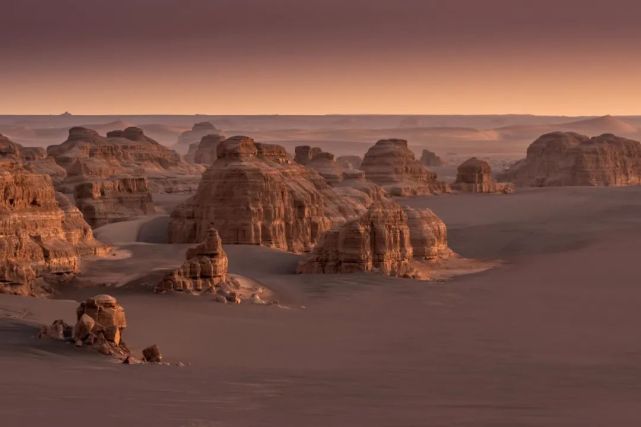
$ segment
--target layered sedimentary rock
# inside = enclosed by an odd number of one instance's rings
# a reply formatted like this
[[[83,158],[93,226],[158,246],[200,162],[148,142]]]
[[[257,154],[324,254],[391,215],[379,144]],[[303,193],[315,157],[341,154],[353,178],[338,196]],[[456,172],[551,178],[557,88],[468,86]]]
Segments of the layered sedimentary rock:
[[[49,175],[53,180],[55,184],[60,183],[66,176],[66,171],[56,163],[54,158],[47,156],[46,149],[39,147],[25,147],[10,140],[6,137],[0,134],[0,162],[17,163],[21,164],[24,168],[35,173]]]
[[[195,188],[204,167],[183,161],[178,154],[144,135],[142,130],[134,127],[108,132],[105,138],[93,130],[79,127],[69,129],[69,137],[64,143],[47,147],[47,152],[62,167],[66,170],[67,176],[60,187],[63,192],[72,193],[75,185],[85,182],[124,177],[147,177],[153,191],[175,192]]]
[[[213,293],[217,301],[227,303],[236,303],[247,302],[263,304],[274,302],[272,293],[253,282],[244,280],[238,277],[233,277],[228,274],[228,258],[223,248],[222,241],[216,229],[211,226],[203,243],[187,251],[186,260],[179,268],[167,274],[155,288],[156,293],[175,292],[183,292],[192,294]]]
[[[388,139],[379,141],[368,150],[361,164],[361,168],[365,173],[367,179],[381,186],[390,194],[394,196],[409,196],[435,194],[448,191],[448,185],[437,180],[436,174],[426,169],[415,157],[413,153],[408,147],[406,140],[396,139]]]
[[[327,232],[310,257],[299,265],[298,272],[303,273],[346,273],[378,271],[389,276],[423,278],[414,267],[415,257],[423,260],[447,257],[452,253],[447,246],[446,228],[443,222],[430,211],[418,211],[402,207],[389,199],[374,203],[360,218],[350,221]]]
[[[188,152],[185,157],[186,160],[191,162],[208,166],[212,164],[217,159],[217,146],[225,139],[222,135],[214,134],[204,136],[198,143],[190,144]]]
[[[109,223],[129,220],[137,216],[151,214],[155,212],[154,206],[146,178],[142,177],[132,178],[124,177],[83,183],[76,185],[74,192],[74,198],[79,209],[88,223],[93,227],[98,227]]]
[[[205,173],[196,194],[172,213],[169,228],[169,242],[199,242],[205,238],[210,225],[218,230],[224,244],[249,244],[262,245],[297,252],[309,251],[316,243],[322,234],[333,225],[358,216],[359,210],[352,200],[343,199],[315,171],[293,162],[281,146],[257,143],[250,138],[240,136],[230,138],[218,145],[217,159]]]
[[[340,156],[336,158],[336,162],[342,167],[346,170],[355,169],[360,169],[362,161],[361,157],[354,155],[346,155],[344,156]]]
[[[300,164],[304,165],[315,170],[331,185],[335,185],[341,181],[344,168],[336,161],[333,154],[323,151],[319,147],[301,146],[297,146],[295,149],[295,161]]]
[[[527,148],[527,158],[518,162],[501,175],[501,179],[512,182],[519,186],[613,186],[636,185],[641,184],[641,143],[610,134],[605,134],[595,137],[590,137],[570,132],[555,132],[541,136]]]
[[[441,158],[435,153],[427,149],[423,149],[421,157],[421,163],[426,166],[430,167],[438,167],[444,164]]]
[[[364,171],[352,169],[343,172],[341,181],[334,186],[334,191],[344,200],[348,201],[360,215],[367,211],[368,207],[374,203],[386,199],[387,195],[383,189],[377,185],[365,179]]]
[[[95,240],[90,228],[78,210],[62,195],[55,192],[51,178],[46,175],[35,174],[25,169],[19,164],[4,164],[0,170],[0,260],[0,292],[23,295],[32,295],[40,293],[36,279],[44,277],[48,279],[66,277],[78,271],[81,255],[102,255],[107,252],[107,248]]]
[[[509,193],[513,192],[513,185],[506,183],[496,183],[492,175],[491,165],[485,161],[474,157],[467,160],[460,165],[457,170],[457,176],[456,181],[452,187],[457,191],[481,193],[493,193],[498,192]]]
[[[218,135],[222,136],[222,132],[218,129],[210,122],[198,122],[193,125],[192,129],[184,132],[178,137],[178,141],[174,147],[177,152],[181,154],[187,154],[188,151],[191,145],[199,142],[204,137],[208,135]]]

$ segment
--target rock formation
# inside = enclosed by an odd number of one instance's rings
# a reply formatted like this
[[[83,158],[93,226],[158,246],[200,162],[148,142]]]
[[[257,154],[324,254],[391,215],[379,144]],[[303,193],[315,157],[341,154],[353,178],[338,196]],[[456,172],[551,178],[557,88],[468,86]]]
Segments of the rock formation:
[[[216,300],[220,302],[240,303],[248,301],[254,303],[268,303],[273,302],[273,295],[265,289],[241,278],[233,277],[228,274],[228,258],[223,248],[221,239],[216,229],[212,227],[208,230],[207,236],[203,243],[187,251],[186,260],[181,267],[167,274],[155,288],[156,293],[175,292],[183,292],[192,294],[211,293],[216,294]]]
[[[359,156],[353,155],[346,155],[344,156],[340,156],[336,158],[336,162],[345,170],[356,169],[360,169],[361,164],[362,160]]]
[[[444,163],[440,157],[435,153],[427,149],[423,149],[421,159],[422,164],[428,167],[441,167]]]
[[[452,253],[447,246],[447,239],[445,226],[441,220],[429,210],[419,211],[402,207],[393,201],[385,200],[374,203],[361,218],[350,221],[327,232],[310,257],[299,265],[298,272],[303,273],[345,273],[377,271],[390,276],[402,277],[425,278],[415,267],[415,258],[429,260],[448,257]]]
[[[212,164],[217,159],[217,146],[225,139],[222,135],[214,134],[204,136],[198,143],[190,144],[188,152],[185,157],[186,160],[191,162],[208,166]]]
[[[251,138],[238,136],[227,139],[218,146],[217,159],[205,173],[196,194],[172,213],[169,228],[169,242],[199,242],[205,239],[208,228],[212,226],[218,229],[224,244],[258,244],[298,252],[310,251],[323,233],[335,224],[357,216],[362,208],[355,206],[353,201],[341,198],[315,171],[293,162],[281,146],[256,143]]]
[[[154,206],[146,178],[142,177],[131,178],[125,177],[82,183],[75,186],[74,196],[78,207],[83,214],[86,221],[93,227],[98,227],[110,223],[129,220],[137,216],[151,214],[155,212]]]
[[[50,281],[64,278],[78,272],[81,255],[104,255],[108,250],[105,246],[95,240],[90,228],[78,210],[62,195],[55,192],[51,178],[46,175],[35,174],[23,168],[21,164],[3,163],[0,169],[0,225],[0,292],[22,295],[35,295],[41,293],[42,277]]]
[[[18,163],[28,170],[35,173],[48,175],[53,179],[54,183],[59,183],[66,177],[66,171],[56,164],[55,160],[51,157],[47,156],[46,149],[39,147],[25,147],[10,140],[6,137],[0,134],[0,162],[9,163]]]
[[[199,122],[194,124],[191,130],[186,131],[179,135],[178,140],[174,148],[179,154],[187,154],[188,151],[191,145],[200,142],[202,138],[208,135],[217,135],[222,136],[222,132],[218,129],[210,122]]]
[[[491,167],[488,162],[472,157],[461,164],[458,168],[456,181],[452,187],[458,191],[480,193],[496,193],[494,192],[510,193],[514,190],[511,184],[495,182],[492,173]]]
[[[333,154],[323,151],[319,147],[301,146],[297,146],[295,149],[295,161],[300,164],[304,165],[315,170],[331,185],[336,185],[342,178],[343,167],[336,161]]]
[[[437,180],[436,174],[426,169],[415,157],[413,153],[408,147],[406,140],[396,139],[388,139],[379,141],[368,150],[361,165],[367,179],[381,186],[392,196],[409,196],[435,194],[448,191],[448,186]]]
[[[67,172],[67,176],[60,187],[63,192],[72,193],[76,185],[86,182],[125,177],[145,177],[149,180],[150,188],[155,192],[174,192],[195,189],[203,167],[184,162],[177,153],[163,146],[145,135],[141,129],[133,127],[109,132],[103,137],[93,130],[79,127],[69,129],[69,137],[64,143],[47,147],[47,152]]]
[[[501,176],[502,180],[514,182],[517,186],[620,186],[641,184],[641,143],[628,139],[609,134],[594,137],[590,137],[570,132],[556,132],[542,135],[528,147],[526,158],[516,163]]]

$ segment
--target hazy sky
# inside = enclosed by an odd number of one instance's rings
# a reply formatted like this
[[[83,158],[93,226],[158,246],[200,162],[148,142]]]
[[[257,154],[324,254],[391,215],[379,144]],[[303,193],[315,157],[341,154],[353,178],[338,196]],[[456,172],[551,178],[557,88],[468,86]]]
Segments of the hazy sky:
[[[229,114],[292,113],[307,114],[338,113],[523,113],[579,115],[598,114],[641,114],[641,1],[635,0],[165,0],[0,0],[0,114],[59,113],[67,110],[77,114],[126,113]]]

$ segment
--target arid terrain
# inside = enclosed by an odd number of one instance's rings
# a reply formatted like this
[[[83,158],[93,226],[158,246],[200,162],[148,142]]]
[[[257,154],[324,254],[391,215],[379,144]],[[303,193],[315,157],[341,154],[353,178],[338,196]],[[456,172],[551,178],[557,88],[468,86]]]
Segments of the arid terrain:
[[[641,342],[635,338],[640,320],[637,255],[641,234],[641,117],[444,116],[0,116],[0,133],[8,138],[0,147],[5,173],[43,181],[35,197],[19,183],[5,183],[1,250],[12,260],[1,283],[23,295],[0,295],[0,424],[11,426],[152,425],[173,427],[254,426],[637,426],[641,396]],[[87,344],[37,338],[42,327],[60,319],[73,326],[78,304],[100,294],[113,295],[127,313],[123,338],[133,355],[156,343],[165,363],[123,364],[120,359],[92,352]],[[30,147],[60,146],[77,126],[97,131],[61,155],[53,148],[34,156]],[[93,208],[76,210],[81,187],[99,185],[88,198],[103,211],[98,222]],[[420,159],[424,148],[436,154],[444,163],[433,167]],[[24,296],[54,275],[45,296]],[[65,268],[51,255],[63,240]],[[135,141],[109,131],[137,129]],[[32,251],[24,252],[24,240],[36,242]],[[358,167],[340,156],[359,156]],[[31,271],[15,273],[14,263]],[[106,181],[126,183],[104,187]],[[61,169],[58,179],[48,172]]]

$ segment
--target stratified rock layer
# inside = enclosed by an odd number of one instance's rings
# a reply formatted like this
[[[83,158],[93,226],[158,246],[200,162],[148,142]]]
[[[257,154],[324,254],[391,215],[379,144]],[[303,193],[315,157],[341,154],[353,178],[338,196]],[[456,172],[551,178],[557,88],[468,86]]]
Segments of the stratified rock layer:
[[[435,194],[448,191],[448,185],[437,180],[436,174],[426,169],[415,157],[413,153],[408,147],[406,140],[396,139],[379,140],[375,145],[368,150],[361,164],[361,168],[365,173],[366,178],[382,187],[390,194],[394,196],[409,196]]]
[[[514,182],[517,186],[620,186],[641,184],[641,143],[628,139],[609,134],[594,137],[590,137],[570,132],[554,132],[540,137],[528,147],[526,158],[518,162],[501,176],[502,180]]]
[[[429,210],[421,211],[402,207],[395,202],[388,200],[383,200],[372,205],[364,215],[357,219],[348,222],[327,232],[310,257],[299,265],[298,272],[303,273],[346,273],[378,271],[389,276],[423,278],[414,267],[414,259],[430,260],[449,256],[451,252],[447,246],[447,238],[445,226],[441,220]]]
[[[0,171],[0,262],[0,292],[23,295],[34,295],[40,292],[36,285],[36,278],[47,276],[63,278],[79,271],[80,257],[84,255],[102,255],[107,252],[107,248],[95,240],[90,228],[78,210],[62,195],[55,192],[51,178],[46,175],[35,174],[22,168],[19,164],[4,164]]]
[[[295,161],[300,164],[304,165],[315,170],[331,185],[337,185],[342,179],[342,174],[344,169],[335,159],[333,154],[323,151],[319,147],[301,146],[297,146],[295,149]]]
[[[343,199],[314,171],[292,161],[283,148],[276,145],[255,143],[251,138],[239,136],[230,138],[218,145],[217,159],[205,173],[196,194],[172,213],[169,228],[169,238],[171,242],[196,242],[204,240],[209,226],[218,229],[224,244],[256,244],[298,252],[310,251],[323,233],[333,225],[357,216],[359,212],[353,201]]]
[[[336,162],[345,170],[356,169],[360,169],[361,164],[362,160],[359,156],[353,155],[346,155],[344,156],[340,156],[336,158]]]
[[[494,193],[498,192],[509,193],[513,192],[513,187],[511,184],[495,182],[492,173],[491,166],[486,161],[473,157],[462,163],[458,168],[456,181],[452,188],[458,191],[480,193]]]
[[[129,220],[137,216],[155,213],[155,209],[146,178],[141,177],[135,178],[124,177],[83,183],[76,186],[74,196],[78,207],[83,214],[87,222],[93,227],[98,227],[110,223]]]

